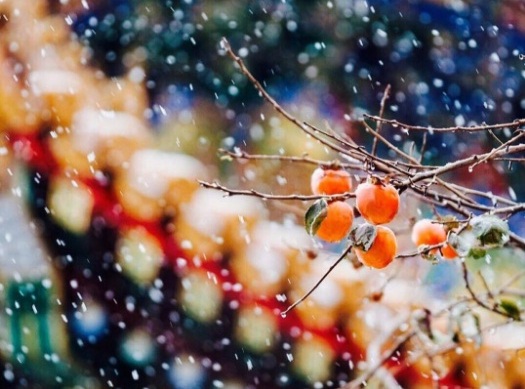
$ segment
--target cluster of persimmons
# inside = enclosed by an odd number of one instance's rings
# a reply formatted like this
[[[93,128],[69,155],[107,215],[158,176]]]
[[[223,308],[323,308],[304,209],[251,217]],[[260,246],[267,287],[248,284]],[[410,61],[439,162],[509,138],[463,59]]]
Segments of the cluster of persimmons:
[[[397,254],[397,241],[395,233],[388,227],[383,225],[392,221],[398,213],[400,204],[400,196],[394,185],[376,177],[371,177],[364,182],[359,183],[354,191],[355,201],[355,207],[366,223],[373,226],[374,233],[367,244],[362,244],[354,241],[354,252],[361,263],[367,266],[380,269],[389,265],[395,258]],[[338,242],[349,236],[354,223],[354,208],[349,202],[340,200],[332,200],[328,198],[318,212],[316,226],[309,232],[330,243]],[[413,225],[411,237],[413,242],[417,247],[428,246],[437,247],[428,251],[434,254],[439,251],[442,257],[449,259],[457,257],[455,250],[447,243],[447,230],[441,222],[423,218]],[[317,167],[311,175],[311,189],[314,195],[327,196],[343,195],[352,191],[353,187],[351,175],[345,169]]]

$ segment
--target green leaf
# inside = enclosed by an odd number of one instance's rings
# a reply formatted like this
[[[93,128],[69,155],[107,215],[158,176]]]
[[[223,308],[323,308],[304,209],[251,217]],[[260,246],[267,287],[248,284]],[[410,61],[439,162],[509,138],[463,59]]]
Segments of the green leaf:
[[[507,222],[493,215],[482,215],[473,218],[470,223],[474,234],[480,241],[482,245],[495,245],[500,246],[507,242],[509,238],[509,228]]]
[[[469,250],[468,255],[468,256],[476,260],[481,259],[486,257],[487,253],[487,252],[484,248],[478,247],[473,247]]]
[[[521,318],[520,314],[520,310],[517,305],[515,301],[508,299],[501,299],[499,302],[499,307],[512,318],[515,320],[519,321]]]
[[[366,252],[369,250],[373,243],[377,234],[376,227],[368,223],[363,223],[353,228],[350,233],[350,238],[354,247],[356,247]]]
[[[324,219],[326,218],[328,210],[328,205],[326,199],[320,199],[313,203],[306,212],[305,217],[305,227],[307,232],[311,235],[315,235],[321,224]]]

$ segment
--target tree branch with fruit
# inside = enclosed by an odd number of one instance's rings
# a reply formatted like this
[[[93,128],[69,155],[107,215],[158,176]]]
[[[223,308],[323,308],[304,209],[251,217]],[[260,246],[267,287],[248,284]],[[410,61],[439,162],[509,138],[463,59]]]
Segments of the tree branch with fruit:
[[[329,243],[347,241],[346,248],[313,287],[284,311],[284,316],[310,296],[342,260],[349,258],[356,267],[363,266],[382,270],[394,261],[419,256],[432,261],[452,260],[461,261],[463,279],[468,296],[453,302],[450,308],[463,304],[474,304],[503,318],[505,322],[522,320],[522,311],[506,286],[495,291],[488,288],[484,294],[476,291],[472,284],[474,276],[467,267],[466,258],[488,258],[487,250],[508,246],[525,250],[525,238],[511,231],[508,225],[509,217],[525,211],[525,204],[502,196],[473,189],[445,179],[445,175],[465,169],[471,172],[482,164],[499,163],[522,163],[525,146],[523,142],[525,119],[493,125],[461,126],[439,128],[411,125],[383,117],[391,86],[385,89],[381,102],[379,115],[365,115],[357,121],[374,139],[369,151],[346,134],[319,128],[292,115],[275,100],[252,74],[240,57],[235,53],[226,39],[221,42],[221,50],[233,60],[242,74],[248,78],[262,97],[281,115],[305,134],[337,154],[338,159],[330,161],[318,160],[309,156],[265,155],[254,155],[240,149],[219,151],[223,160],[251,161],[276,160],[288,163],[316,165],[310,181],[311,193],[278,194],[231,188],[216,182],[200,182],[201,186],[219,190],[230,196],[253,196],[268,200],[312,202],[305,212],[305,228],[309,234]],[[475,154],[439,165],[426,165],[424,153],[427,140],[433,133],[471,133],[487,132],[500,144],[487,153]],[[404,253],[399,253],[396,232],[387,226],[397,215],[401,205],[410,196],[429,206],[435,214],[434,219],[424,218],[412,224],[410,236],[415,249]],[[387,125],[405,135],[415,131],[424,135],[420,145],[407,152],[394,145],[388,138],[384,129]],[[408,326],[413,329],[394,350],[425,331],[412,323]],[[439,315],[430,312],[424,319],[430,321]],[[385,147],[389,153],[378,154],[379,145]],[[363,377],[370,378],[379,367],[375,367]],[[498,137],[495,131],[507,131]],[[481,327],[477,323],[476,328],[481,334]],[[358,180],[356,187],[353,176]]]

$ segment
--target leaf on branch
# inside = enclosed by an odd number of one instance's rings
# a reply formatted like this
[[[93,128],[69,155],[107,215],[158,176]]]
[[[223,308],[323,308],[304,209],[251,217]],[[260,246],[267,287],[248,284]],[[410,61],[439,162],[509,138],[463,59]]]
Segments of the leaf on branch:
[[[501,309],[506,313],[513,319],[518,321],[521,320],[520,310],[515,301],[508,299],[501,299],[498,304]]]
[[[315,235],[321,224],[324,219],[326,218],[328,210],[328,205],[326,199],[320,199],[313,203],[306,212],[305,217],[305,227],[307,232],[311,235]]]
[[[479,247],[473,247],[469,250],[468,254],[468,258],[469,257],[476,260],[486,258],[487,254],[487,253],[486,249]]]
[[[373,243],[377,234],[376,227],[368,223],[364,223],[357,226],[352,229],[349,235],[351,241],[354,247],[358,248],[366,252],[369,250]]]
[[[509,238],[509,228],[507,222],[493,215],[482,215],[473,218],[470,223],[474,235],[478,238],[482,245],[492,246],[493,245],[501,246],[507,242]]]

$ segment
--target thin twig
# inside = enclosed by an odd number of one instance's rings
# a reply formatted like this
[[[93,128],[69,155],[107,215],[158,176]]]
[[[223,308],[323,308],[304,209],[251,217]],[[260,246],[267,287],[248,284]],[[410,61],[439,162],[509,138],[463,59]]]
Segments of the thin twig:
[[[285,110],[265,89],[249,70],[244,63],[241,58],[234,53],[228,41],[223,37],[221,43],[226,52],[237,64],[242,72],[250,81],[266,101],[271,104],[274,109],[292,123],[304,132],[313,137],[324,145],[342,154],[364,161],[367,157],[374,161],[375,166],[381,170],[389,171],[388,167],[401,173],[405,173],[401,168],[388,161],[376,158],[361,147],[348,142],[342,141],[340,137],[337,137],[306,122],[302,122]],[[338,142],[343,144],[346,148],[322,138],[317,134],[321,134]],[[349,149],[358,153],[350,153]]]
[[[284,311],[280,315],[284,317],[297,306],[309,297],[320,285],[337,266],[350,252],[353,246],[350,244],[330,267],[309,291],[291,305]]]
[[[335,195],[301,195],[297,194],[285,195],[272,194],[260,192],[253,189],[246,190],[229,188],[216,182],[209,182],[198,180],[198,182],[202,187],[206,188],[219,190],[225,193],[226,196],[235,196],[239,195],[246,196],[258,197],[265,200],[286,200],[307,201],[318,200],[323,198],[329,201],[343,201],[347,199],[355,197],[355,194],[351,192]]]
[[[493,210],[492,211],[493,214],[507,214],[512,215],[525,210],[525,203],[519,203],[513,206],[497,208]]]
[[[458,348],[458,343],[452,340],[441,345],[431,352],[429,352],[426,350],[418,354],[416,354],[404,361],[405,366],[408,367],[419,361],[421,357],[436,357],[440,355],[443,355],[454,350]],[[481,333],[485,333],[490,331],[495,328],[503,326],[513,321],[509,319],[504,321],[488,325],[481,329]]]
[[[487,295],[490,299],[494,299],[494,296],[491,291],[487,281],[486,279],[483,275],[481,271],[478,271],[478,274],[482,282],[487,293]]]
[[[400,186],[409,186],[414,183],[431,177],[438,176],[451,171],[468,166],[477,161],[486,158],[490,159],[501,156],[525,151],[525,144],[520,144],[511,146],[503,150],[499,150],[496,152],[492,152],[479,155],[474,155],[452,162],[446,164],[438,168],[418,173],[404,181]]]
[[[525,249],[525,239],[522,237],[513,232],[509,232],[509,235],[510,241],[514,243],[523,249]]]
[[[416,251],[405,253],[400,254],[396,255],[396,259],[402,259],[407,258],[414,257],[430,253],[434,250],[438,250],[445,246],[446,242],[442,242],[437,244],[425,246],[421,249]]]
[[[523,163],[525,162],[525,158],[515,157],[516,158],[508,157],[500,157],[496,158],[493,158],[494,161],[514,162]]]
[[[257,80],[246,66],[241,58],[234,53],[227,39],[223,38],[221,42],[222,47],[230,57],[239,67],[241,71],[249,80],[254,86],[263,98],[279,113],[291,123],[292,123],[304,132],[310,135],[326,146],[336,151],[346,155],[353,156],[349,151],[336,144],[329,142],[316,134],[316,132],[321,133],[326,136],[337,139],[335,140],[341,143],[341,140],[326,132],[300,121],[281,106],[265,89],[258,80]],[[309,130],[311,128],[315,129],[315,131]]]
[[[407,160],[413,164],[410,166],[421,167],[421,166],[418,160],[406,153],[401,150],[375,131],[366,123],[364,124],[367,130],[373,134],[375,140],[380,140],[384,144],[391,150],[403,158],[407,159]],[[462,198],[466,203],[470,203],[472,205],[477,205],[474,201],[470,199],[462,192],[460,188],[456,188],[450,184],[444,181],[438,177],[432,177],[435,182],[453,193],[457,197]],[[492,209],[490,207],[486,207],[485,211],[489,211]]]
[[[427,142],[428,132],[426,132],[423,134],[423,138],[420,150],[419,163],[422,163],[423,160]]]
[[[503,143],[494,133],[492,129],[490,129],[487,131],[499,144],[503,144]]]
[[[384,353],[380,361],[379,361],[370,369],[354,380],[344,385],[339,389],[353,389],[365,387],[367,383],[386,362],[394,356],[399,349],[401,347],[417,334],[417,330],[413,330],[406,333],[399,337],[394,346],[391,347],[388,351]]]
[[[343,144],[350,149],[354,151],[354,153],[349,153],[348,150],[343,148],[339,146],[333,147],[332,146],[333,150],[340,152],[340,153],[352,156],[357,159],[363,161],[367,160],[372,161],[377,169],[386,173],[392,173],[392,170],[396,171],[406,176],[410,173],[404,169],[401,169],[397,164],[387,160],[378,157],[368,152],[364,147],[360,146],[352,145],[348,143]],[[316,136],[312,132],[317,132],[329,137],[331,137],[331,135],[307,122],[302,123],[308,128],[305,132],[313,136]],[[330,147],[328,143],[321,142]]]
[[[385,138],[378,133],[377,130],[375,130],[366,123],[364,123],[365,126],[368,132],[372,134],[374,136],[374,140],[375,144],[379,140],[393,151],[398,155],[403,158],[404,158],[409,161],[412,162],[413,166],[418,166],[419,164],[417,160],[397,147]]]
[[[462,262],[463,278],[465,282],[466,288],[474,301],[481,307],[489,311],[509,319],[515,319],[515,316],[507,312],[500,310],[497,305],[491,306],[482,301],[474,291],[470,283],[468,269],[464,260]]]
[[[524,277],[525,275],[525,270],[523,270],[512,277],[502,286],[501,286],[500,290],[506,289],[519,280],[519,279]]]
[[[479,159],[473,164],[470,167],[471,169],[482,163],[486,162],[487,161],[494,156],[494,154],[503,150],[511,144],[515,142],[524,136],[525,136],[525,132],[519,132],[516,136],[510,139],[496,148],[495,148],[483,158]]]
[[[381,100],[380,106],[379,117],[383,117],[384,115],[384,111],[386,103],[389,97],[391,86],[392,85],[388,84],[385,89]],[[375,137],[373,141],[372,147],[371,150],[371,154],[374,155],[376,154],[377,142],[377,137]],[[376,131],[378,135],[381,132],[382,122],[377,122]]]
[[[299,156],[264,154],[252,154],[240,149],[233,151],[223,149],[219,149],[218,153],[227,158],[243,160],[266,160],[286,162],[311,164],[313,165],[327,167],[325,168],[335,167],[354,170],[361,170],[362,166],[361,164],[355,164],[342,162],[338,160],[329,161],[325,161],[312,158],[307,155]]]
[[[490,192],[485,192],[473,189],[455,184],[451,183],[450,185],[455,188],[459,191],[463,192],[466,194],[485,198],[490,200],[492,204],[501,203],[506,204],[511,206],[516,204],[515,202],[507,198],[501,196],[495,195]]]
[[[388,124],[394,127],[398,127],[413,131],[420,131],[433,133],[444,132],[483,132],[489,130],[506,129],[504,128],[513,129],[517,129],[525,125],[525,119],[519,119],[512,122],[489,125],[485,124],[478,126],[464,126],[442,127],[419,126],[403,123],[393,119],[387,119],[374,115],[364,114],[364,117],[374,121]]]

